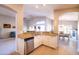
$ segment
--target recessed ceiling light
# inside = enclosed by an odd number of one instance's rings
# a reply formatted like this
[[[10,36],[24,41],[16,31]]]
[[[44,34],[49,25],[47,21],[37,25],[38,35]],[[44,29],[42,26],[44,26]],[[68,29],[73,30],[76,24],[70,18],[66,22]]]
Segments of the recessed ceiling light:
[[[37,4],[35,7],[35,8],[39,8]]]

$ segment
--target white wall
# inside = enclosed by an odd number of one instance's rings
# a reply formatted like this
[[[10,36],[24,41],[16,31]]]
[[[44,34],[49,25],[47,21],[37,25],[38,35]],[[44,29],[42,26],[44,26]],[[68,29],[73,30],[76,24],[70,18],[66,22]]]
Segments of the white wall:
[[[33,19],[29,19],[31,20],[24,19],[24,28],[27,28],[28,31],[29,29],[28,30],[29,26],[33,26],[36,25],[36,22],[43,21],[45,21],[45,30],[48,31],[52,31],[53,29],[53,20],[52,20],[45,18],[37,18]]]
[[[73,30],[74,29],[77,29],[77,26],[78,22],[76,21],[59,21],[59,25],[72,25]]]
[[[53,31],[53,20],[47,19],[46,20],[46,31]]]
[[[79,51],[79,11],[78,13],[78,39],[77,44],[78,42],[77,48],[78,53]]]
[[[15,28],[12,28],[12,26],[15,26],[15,19],[16,18],[3,15],[0,15],[0,24],[1,34],[0,32],[1,37],[6,38],[9,36],[9,32],[14,31],[15,31]],[[11,24],[11,28],[3,28],[3,24]]]
[[[45,21],[46,23],[46,18],[33,18],[35,19],[31,19],[27,20],[29,19],[24,19],[24,28],[28,28],[25,30],[30,31],[29,27],[31,26],[31,27],[35,26],[37,22],[41,21]]]

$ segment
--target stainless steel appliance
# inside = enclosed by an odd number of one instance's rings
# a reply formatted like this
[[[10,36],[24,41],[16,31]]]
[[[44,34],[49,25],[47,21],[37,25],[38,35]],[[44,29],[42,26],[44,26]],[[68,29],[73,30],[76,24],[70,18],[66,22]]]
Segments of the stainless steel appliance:
[[[30,38],[25,39],[25,42],[24,53],[27,54],[33,51],[34,47],[34,37],[30,37]]]

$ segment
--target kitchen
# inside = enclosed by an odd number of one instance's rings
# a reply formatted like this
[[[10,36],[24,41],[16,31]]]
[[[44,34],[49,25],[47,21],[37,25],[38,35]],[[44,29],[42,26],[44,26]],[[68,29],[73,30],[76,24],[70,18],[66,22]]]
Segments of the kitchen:
[[[23,34],[19,34],[18,37],[18,45],[17,43],[18,47],[17,49],[18,53],[23,54],[27,54],[36,49],[42,45],[48,46],[48,47],[56,49],[57,48],[59,47],[57,46],[58,44],[58,35],[55,33],[53,31],[54,27],[53,29],[54,25],[53,27],[53,21],[52,16],[53,16],[52,12],[53,12],[51,8],[53,6],[51,5],[47,5],[45,6],[41,4],[39,5],[29,4],[31,5],[27,4],[25,5],[24,6],[24,13],[23,26],[24,24],[23,29]],[[31,51],[28,52],[29,49]],[[38,9],[37,7],[38,5]],[[27,50],[27,53],[26,51]]]
[[[24,33],[23,34],[19,34],[18,37],[19,37],[18,42],[18,46],[19,44],[18,48],[18,52],[21,54],[29,54],[38,48],[43,45],[49,47],[53,49],[57,49],[58,47],[58,36],[55,32],[54,34],[52,30],[53,28],[54,27],[50,24],[53,24],[53,20],[50,19],[46,17],[42,17],[38,16],[40,17],[36,16],[38,17],[33,16],[30,18],[24,18]]]
[[[18,44],[17,48],[17,52],[23,55],[29,54],[36,50],[38,48],[42,46],[46,46],[50,48],[54,48],[51,50],[55,49],[56,51],[58,48],[58,53],[61,54],[73,54],[71,49],[68,48],[65,46],[63,46],[63,49],[62,46],[59,46],[58,36],[57,32],[58,34],[58,18],[60,14],[61,16],[62,12],[60,11],[55,10],[58,12],[53,15],[54,10],[53,12],[52,10],[54,9],[51,9],[53,5],[48,5],[44,6],[42,5],[38,5],[34,4],[36,5],[30,4],[32,5],[26,4],[28,5],[25,5],[23,23],[23,30],[22,34],[20,34],[18,35],[17,46]],[[65,47],[65,51],[64,52],[64,47]],[[71,11],[73,10],[68,10]],[[64,6],[66,6],[65,4]],[[51,53],[53,53],[52,51]],[[71,50],[71,53],[70,51]]]

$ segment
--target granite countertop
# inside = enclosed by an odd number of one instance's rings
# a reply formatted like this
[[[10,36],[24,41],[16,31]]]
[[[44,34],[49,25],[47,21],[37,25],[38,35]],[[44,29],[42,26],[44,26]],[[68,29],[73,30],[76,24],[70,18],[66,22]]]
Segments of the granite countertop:
[[[18,38],[24,39],[28,38],[33,37],[35,36],[31,33],[23,33],[21,34],[20,35],[19,33]]]
[[[52,36],[57,36],[58,34],[50,32],[28,32],[24,33],[20,34],[19,33],[18,38],[24,39],[32,37],[39,35],[43,35]]]
[[[34,35],[42,35],[53,36],[57,36],[58,34],[50,32],[38,32]]]

